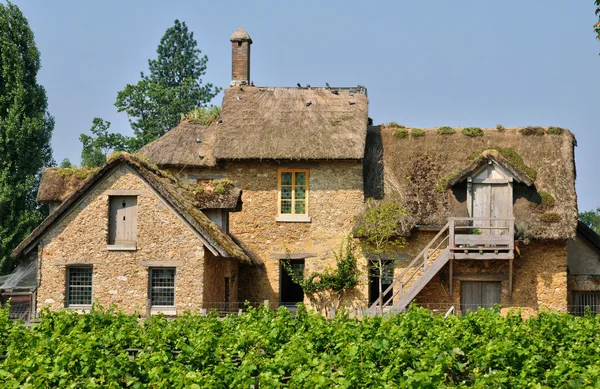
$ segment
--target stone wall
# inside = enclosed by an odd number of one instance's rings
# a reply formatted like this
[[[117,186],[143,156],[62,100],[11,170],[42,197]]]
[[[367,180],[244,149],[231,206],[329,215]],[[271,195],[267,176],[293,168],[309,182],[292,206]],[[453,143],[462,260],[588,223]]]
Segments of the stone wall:
[[[212,178],[227,177],[243,190],[243,211],[230,214],[230,233],[263,265],[258,267],[245,266],[240,269],[239,286],[239,296],[240,300],[257,301],[270,300],[273,307],[279,303],[279,282],[280,272],[278,256],[284,255],[288,250],[292,254],[308,253],[315,256],[306,259],[306,273],[322,270],[335,263],[333,251],[338,250],[344,239],[350,232],[356,215],[360,212],[363,206],[363,185],[362,164],[358,161],[328,161],[295,163],[259,162],[244,161],[240,162],[228,162],[218,169],[205,169],[201,170],[189,169],[175,172],[180,178],[192,180],[203,177]],[[278,168],[309,169],[309,181],[308,214],[311,222],[277,222],[278,176]],[[366,283],[364,279],[360,287],[349,295],[349,300],[366,302]]]
[[[207,296],[204,290],[204,283],[210,283],[211,276],[206,273],[206,267],[218,264],[219,260],[210,255],[195,232],[172,210],[131,170],[123,163],[112,174],[102,181],[61,221],[46,234],[39,248],[40,272],[41,278],[38,293],[38,310],[48,306],[52,311],[65,307],[66,266],[78,264],[88,264],[93,266],[93,300],[104,306],[114,305],[128,313],[145,313],[148,296],[148,285],[149,265],[177,266],[175,299],[177,311],[201,309],[203,300],[219,299],[221,295]],[[108,190],[137,190],[137,251],[108,251]],[[205,264],[205,257],[209,258],[210,265]],[[236,268],[227,261],[229,269]],[[219,293],[211,289],[208,293]]]

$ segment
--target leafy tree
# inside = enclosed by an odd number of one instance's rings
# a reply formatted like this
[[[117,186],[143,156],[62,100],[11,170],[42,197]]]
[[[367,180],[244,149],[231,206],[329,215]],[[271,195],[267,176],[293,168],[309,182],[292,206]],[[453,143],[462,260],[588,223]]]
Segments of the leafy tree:
[[[350,239],[348,241],[340,248],[339,252],[335,252],[336,266],[334,269],[327,268],[322,272],[314,272],[305,277],[301,274],[297,274],[292,267],[289,260],[282,261],[282,265],[294,283],[298,283],[315,308],[322,313],[326,313],[327,308],[339,309],[342,304],[343,298],[346,292],[357,286],[360,273],[358,268],[354,252],[354,248]]]
[[[132,138],[116,133],[109,133],[111,122],[98,118],[94,118],[92,126],[90,130],[92,136],[85,134],[80,134],[80,140],[83,145],[81,157],[81,163],[82,167],[96,167],[104,165],[109,154],[114,150],[125,151],[134,151],[136,141]]]
[[[40,171],[53,163],[50,142],[55,120],[47,111],[47,101],[45,89],[37,83],[37,74],[40,68],[40,55],[27,20],[17,6],[9,2],[0,6],[0,202],[0,271],[5,272],[10,271],[13,264],[9,259],[10,253],[21,240],[40,222],[44,215],[42,210],[35,201]]]
[[[595,211],[593,210],[588,211],[579,213],[578,217],[580,221],[581,221],[591,228],[596,232],[600,234],[600,206]]]
[[[402,230],[403,219],[407,214],[398,202],[392,199],[380,201],[369,199],[366,204],[365,212],[357,218],[355,230],[355,234],[361,238],[361,245],[364,251],[374,255],[376,259],[372,261],[370,266],[372,271],[378,276],[378,286],[379,298],[383,300],[383,281],[386,274],[388,261],[384,259],[382,255],[386,252],[401,249],[405,243],[405,239],[399,236]],[[380,309],[383,309],[383,301],[381,301]]]
[[[178,124],[182,116],[200,106],[204,106],[214,98],[219,92],[220,88],[215,87],[210,83],[203,84],[201,77],[205,74],[208,60],[206,55],[202,56],[192,32],[188,30],[186,23],[175,19],[174,26],[169,28],[161,39],[157,52],[157,58],[149,60],[149,74],[140,73],[141,80],[135,85],[128,85],[118,93],[115,105],[120,113],[125,111],[128,115],[135,134],[136,142],[135,147],[139,148],[161,136]]]
[[[64,158],[61,162],[59,166],[61,168],[72,168],[76,166],[70,162],[69,158]]]

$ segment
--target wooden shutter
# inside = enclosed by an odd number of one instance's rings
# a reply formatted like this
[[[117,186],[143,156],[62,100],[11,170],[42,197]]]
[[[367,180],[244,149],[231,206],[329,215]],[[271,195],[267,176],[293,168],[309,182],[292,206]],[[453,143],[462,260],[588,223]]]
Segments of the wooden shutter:
[[[110,196],[109,219],[109,244],[135,244],[137,240],[137,197],[133,196]]]
[[[501,303],[501,282],[490,282],[468,281],[463,281],[461,284],[461,309],[463,313],[470,311],[474,311],[481,307],[485,308],[489,308]]]

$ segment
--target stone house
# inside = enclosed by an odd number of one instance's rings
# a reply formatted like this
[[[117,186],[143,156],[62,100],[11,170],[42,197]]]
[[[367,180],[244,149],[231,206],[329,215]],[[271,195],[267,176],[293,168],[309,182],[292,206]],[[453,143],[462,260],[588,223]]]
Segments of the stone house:
[[[250,36],[240,28],[232,36],[232,82],[224,94],[219,118],[209,123],[187,120],[132,156],[122,152],[97,171],[81,172],[47,169],[43,175],[37,201],[49,204],[53,212],[12,254],[37,264],[37,285],[31,289],[38,311],[44,307],[86,309],[93,300],[105,305],[114,304],[128,312],[173,313],[204,308],[237,309],[240,303],[269,301],[272,307],[307,301],[302,291],[282,268],[281,261],[288,258],[295,270],[308,274],[333,265],[333,255],[349,237],[368,197],[398,201],[407,212],[401,233],[407,238],[403,249],[386,255],[385,291],[382,297],[374,286],[380,279],[369,271],[369,253],[358,256],[363,274],[358,287],[346,299],[349,306],[403,310],[412,300],[433,309],[444,310],[452,306],[462,311],[495,304],[534,311],[542,307],[567,311],[569,305],[591,304],[600,292],[599,237],[578,224],[575,187],[574,138],[569,131],[555,128],[489,129],[411,129],[371,125],[366,87],[255,87],[250,77]]]

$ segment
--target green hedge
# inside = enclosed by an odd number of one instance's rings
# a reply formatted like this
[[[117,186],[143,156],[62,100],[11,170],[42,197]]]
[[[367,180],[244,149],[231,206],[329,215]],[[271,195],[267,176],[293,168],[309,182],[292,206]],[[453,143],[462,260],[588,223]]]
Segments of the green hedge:
[[[465,386],[498,388],[523,387],[586,387],[600,384],[600,320],[597,316],[575,317],[565,314],[541,312],[537,317],[524,320],[515,312],[505,317],[491,310],[482,310],[464,317],[444,317],[413,306],[408,313],[385,318],[373,317],[358,321],[344,316],[328,321],[299,307],[297,317],[292,317],[285,309],[275,312],[262,308],[250,310],[241,316],[228,317],[183,315],[173,321],[157,316],[145,322],[134,316],[99,310],[83,315],[65,311],[44,315],[40,324],[30,328],[8,321],[6,311],[0,312],[0,352],[9,356],[0,363],[1,388],[122,388],[249,388],[258,376],[261,388],[289,387],[300,388],[349,388],[444,387]],[[142,350],[130,361],[127,348]]]

